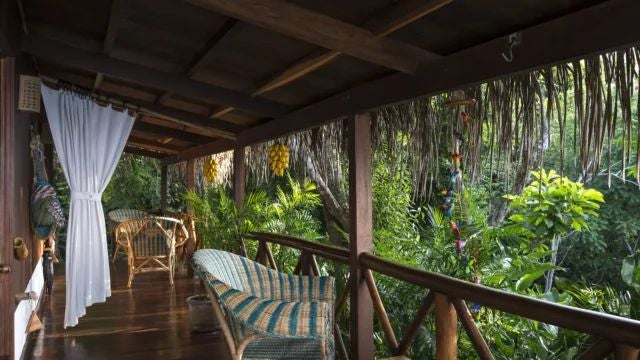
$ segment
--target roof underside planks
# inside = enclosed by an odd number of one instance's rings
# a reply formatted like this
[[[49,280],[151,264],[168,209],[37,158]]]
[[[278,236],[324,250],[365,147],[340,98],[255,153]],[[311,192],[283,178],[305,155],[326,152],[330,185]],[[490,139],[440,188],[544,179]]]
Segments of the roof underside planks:
[[[172,154],[165,162],[183,160],[266,140],[319,125],[345,115],[605,50],[631,45],[640,39],[629,18],[640,12],[635,0],[527,0],[506,3],[500,0],[386,0],[330,1],[295,0],[289,1],[241,0],[244,5],[266,9],[262,17],[221,0],[192,0],[180,2],[168,0],[97,0],[89,4],[80,0],[22,0],[29,36],[22,37],[23,50],[36,56],[41,73],[153,111],[141,117],[146,126],[166,127],[165,131],[141,133],[147,141],[132,139],[129,143],[137,148]],[[499,56],[506,46],[506,34],[522,30],[524,43],[516,49],[514,63],[507,63]],[[298,26],[293,15],[306,22],[304,27]],[[186,142],[186,134],[198,134]]]

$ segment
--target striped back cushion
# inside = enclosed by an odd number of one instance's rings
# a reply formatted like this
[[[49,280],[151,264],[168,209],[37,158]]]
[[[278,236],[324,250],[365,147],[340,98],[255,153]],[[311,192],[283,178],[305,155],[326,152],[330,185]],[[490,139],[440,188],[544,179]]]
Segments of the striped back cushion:
[[[294,276],[278,272],[246,258],[228,252],[210,249],[197,250],[193,257],[194,264],[203,268],[217,279],[234,289],[239,290],[264,299],[301,301],[322,300],[333,302],[333,291],[326,291],[328,283],[333,280],[329,277]]]
[[[107,215],[108,219],[113,222],[120,223],[129,219],[142,218],[147,216],[146,212],[140,210],[130,209],[117,209],[110,211]]]

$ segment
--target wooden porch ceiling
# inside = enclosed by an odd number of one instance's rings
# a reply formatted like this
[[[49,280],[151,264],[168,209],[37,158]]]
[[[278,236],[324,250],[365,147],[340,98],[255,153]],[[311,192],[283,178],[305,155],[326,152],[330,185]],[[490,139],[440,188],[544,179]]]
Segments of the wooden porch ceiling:
[[[142,108],[140,120],[129,142],[131,149],[143,150],[170,163],[251,144],[319,125],[343,116],[388,104],[594,53],[635,44],[640,40],[640,30],[634,25],[640,6],[636,0],[525,0],[514,2],[498,0],[387,0],[328,1],[298,0],[186,0],[96,0],[89,4],[81,0],[20,0],[24,9],[24,31],[19,41],[6,30],[0,36],[34,57],[41,75],[63,80]],[[500,57],[507,44],[506,35],[521,31],[523,42],[515,51],[515,60],[509,64]]]

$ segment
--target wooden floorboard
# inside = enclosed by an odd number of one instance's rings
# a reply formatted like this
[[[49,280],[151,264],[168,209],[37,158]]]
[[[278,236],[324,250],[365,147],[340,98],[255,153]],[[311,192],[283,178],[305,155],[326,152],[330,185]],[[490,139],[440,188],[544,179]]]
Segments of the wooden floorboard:
[[[44,299],[41,310],[44,329],[32,334],[24,359],[200,359],[204,358],[225,360],[230,358],[220,333],[206,334],[191,333],[189,323],[189,315],[185,299],[191,295],[205,292],[198,280],[188,279],[185,271],[177,273],[174,288],[170,287],[166,272],[157,272],[136,275],[131,291],[126,287],[127,275],[126,261],[117,262],[111,269],[112,285],[112,295],[105,303],[95,304],[87,309],[87,313],[75,328],[63,329],[65,298],[65,288],[63,267],[58,267],[54,285],[53,297]]]

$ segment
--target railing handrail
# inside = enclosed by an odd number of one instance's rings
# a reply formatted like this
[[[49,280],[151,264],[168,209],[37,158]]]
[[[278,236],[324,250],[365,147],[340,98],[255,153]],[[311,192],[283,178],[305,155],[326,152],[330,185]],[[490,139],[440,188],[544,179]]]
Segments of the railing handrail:
[[[604,313],[555,303],[472,283],[455,278],[399,264],[367,253],[359,255],[359,262],[363,267],[387,276],[439,292],[451,297],[475,302],[497,310],[568,329],[599,336],[632,346],[640,347],[640,321]]]
[[[459,279],[396,263],[371,254],[364,253],[359,256],[360,265],[364,268],[408,283],[426,288],[436,292],[444,294],[451,298],[460,299],[475,302],[496,310],[501,311],[567,329],[598,336],[635,347],[640,347],[640,321],[609,314],[554,303],[475,284]],[[316,243],[290,236],[268,233],[255,232],[249,234],[249,238],[287,246],[316,255],[343,263],[349,263],[349,249]]]
[[[348,264],[349,260],[349,249],[313,242],[291,236],[262,232],[252,232],[247,235],[248,239],[260,240],[293,248],[303,251],[345,264]]]

